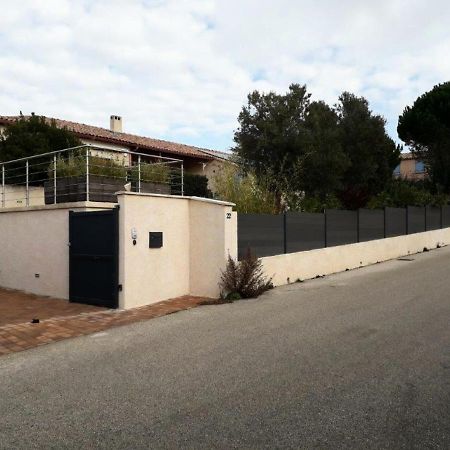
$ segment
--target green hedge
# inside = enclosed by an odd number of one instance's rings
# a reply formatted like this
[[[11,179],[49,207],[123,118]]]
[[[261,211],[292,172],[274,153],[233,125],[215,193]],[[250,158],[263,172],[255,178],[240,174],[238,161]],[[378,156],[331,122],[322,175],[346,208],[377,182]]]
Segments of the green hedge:
[[[199,197],[212,198],[212,192],[208,188],[208,180],[206,176],[187,173],[185,171],[184,176],[184,195],[189,196],[195,196]]]

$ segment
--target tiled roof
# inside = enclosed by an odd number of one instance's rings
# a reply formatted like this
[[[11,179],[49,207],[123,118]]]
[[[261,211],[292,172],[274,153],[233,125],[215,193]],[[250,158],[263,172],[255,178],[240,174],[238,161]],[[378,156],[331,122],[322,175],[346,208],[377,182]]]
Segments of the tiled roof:
[[[163,153],[167,153],[174,157],[179,156],[185,156],[194,157],[206,160],[218,158],[224,158],[221,152],[216,152],[212,150],[156,139],[120,132],[114,132],[108,129],[64,120],[45,117],[48,121],[54,120],[57,126],[62,128],[65,127],[81,138],[94,140],[100,142],[109,143],[131,147],[131,150],[136,151],[150,150]],[[20,116],[0,116],[0,124],[7,124],[19,119]],[[30,116],[22,116],[26,118]]]
[[[226,152],[214,150],[203,149],[201,150],[212,156],[215,158],[226,160],[228,160],[231,158],[232,154],[231,152]]]

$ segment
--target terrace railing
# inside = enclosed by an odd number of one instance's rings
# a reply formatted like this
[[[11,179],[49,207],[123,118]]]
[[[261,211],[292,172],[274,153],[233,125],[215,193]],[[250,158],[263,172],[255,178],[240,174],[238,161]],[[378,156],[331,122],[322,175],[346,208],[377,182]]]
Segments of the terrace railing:
[[[144,193],[156,193],[170,195],[184,195],[184,169],[182,160],[122,150],[85,145],[0,163],[1,171],[1,208],[40,205],[84,201],[117,202],[116,192],[125,190]]]

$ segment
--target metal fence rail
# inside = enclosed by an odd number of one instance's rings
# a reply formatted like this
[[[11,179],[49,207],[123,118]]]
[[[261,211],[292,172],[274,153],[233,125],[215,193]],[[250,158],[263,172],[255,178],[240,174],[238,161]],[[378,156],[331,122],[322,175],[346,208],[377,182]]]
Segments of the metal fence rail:
[[[258,214],[238,214],[238,252],[240,259],[249,248],[258,257],[268,256],[342,245],[416,233],[450,227],[450,206],[436,207],[432,206],[420,207],[409,206],[405,208],[395,208],[387,207],[381,210],[374,210],[362,209],[356,211],[338,210],[326,210],[322,213],[290,212],[278,215]]]
[[[1,163],[1,207],[36,206],[40,205],[82,201],[117,202],[116,192],[126,190],[134,192],[184,195],[184,169],[182,160],[134,152],[87,145],[76,147]]]

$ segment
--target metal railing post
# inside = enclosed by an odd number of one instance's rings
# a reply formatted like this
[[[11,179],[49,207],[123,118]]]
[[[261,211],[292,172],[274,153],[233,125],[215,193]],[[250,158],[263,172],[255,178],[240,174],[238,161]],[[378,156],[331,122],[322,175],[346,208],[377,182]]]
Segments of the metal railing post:
[[[138,191],[140,194],[141,190],[141,155],[138,155]]]
[[[184,165],[182,161],[181,164],[181,195],[184,196]]]
[[[57,173],[56,174],[57,166],[57,160],[56,155],[54,155],[53,166],[54,166],[53,168],[54,186],[54,202],[52,203],[56,204],[57,202],[57,183],[56,179]]]
[[[89,201],[89,148],[87,148],[86,151],[86,201]]]
[[[26,206],[29,206],[29,162],[30,161],[26,160]]]
[[[5,207],[5,168],[3,163],[2,168],[2,207]]]

